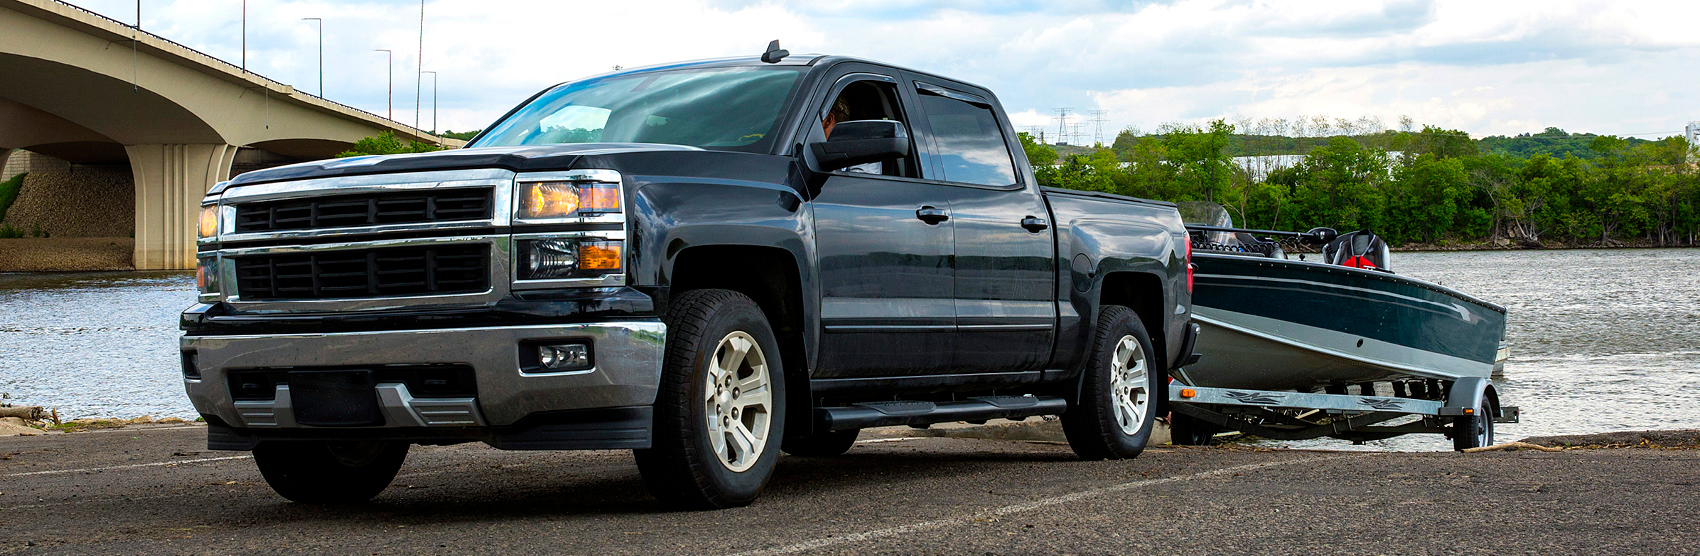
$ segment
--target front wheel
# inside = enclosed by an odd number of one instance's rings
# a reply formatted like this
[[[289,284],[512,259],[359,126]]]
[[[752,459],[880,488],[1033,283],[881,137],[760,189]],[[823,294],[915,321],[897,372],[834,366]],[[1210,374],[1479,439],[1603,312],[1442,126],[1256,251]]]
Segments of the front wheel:
[[[731,290],[692,290],[672,300],[665,319],[668,331],[666,358],[655,406],[655,423],[652,447],[634,451],[636,462],[653,495],[669,505],[689,509],[714,509],[747,505],[757,497],[773,472],[784,430],[784,372],[777,343],[764,313],[749,297]]]
[[[1152,410],[1156,362],[1147,332],[1135,313],[1122,306],[1104,306],[1100,312],[1092,353],[1084,373],[1079,402],[1061,417],[1062,425],[1070,446],[1079,457],[1089,460],[1135,458],[1144,450],[1152,430],[1154,418]]]
[[[312,504],[349,504],[363,502],[376,496],[392,482],[404,461],[409,448],[406,442],[263,442],[253,449],[254,459],[266,482],[280,495],[294,502]]]

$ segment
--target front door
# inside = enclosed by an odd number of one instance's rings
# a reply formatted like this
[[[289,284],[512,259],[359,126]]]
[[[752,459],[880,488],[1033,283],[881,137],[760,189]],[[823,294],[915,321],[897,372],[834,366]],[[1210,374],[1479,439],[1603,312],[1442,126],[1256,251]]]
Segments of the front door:
[[[947,197],[949,187],[920,179],[915,149],[904,159],[829,172],[812,197],[821,292],[822,333],[817,378],[852,378],[910,376],[948,372],[953,359],[956,312],[954,301],[954,226]],[[846,69],[822,101],[822,120],[894,119],[907,122],[893,77],[877,73],[857,73]],[[824,137],[824,126],[810,126],[812,140]]]

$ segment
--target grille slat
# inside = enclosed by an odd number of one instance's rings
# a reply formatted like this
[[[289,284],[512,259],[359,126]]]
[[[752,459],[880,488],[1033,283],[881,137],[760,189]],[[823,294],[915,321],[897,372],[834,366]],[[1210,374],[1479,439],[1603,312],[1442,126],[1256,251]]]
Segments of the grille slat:
[[[293,230],[490,219],[493,213],[492,189],[465,190],[458,190],[347,195],[237,204],[235,233],[253,233]]]
[[[489,286],[490,250],[488,244],[447,246],[386,248],[310,253],[242,256],[234,258],[239,292],[242,298],[250,300],[325,299],[344,299],[377,296],[474,293],[487,291]]]

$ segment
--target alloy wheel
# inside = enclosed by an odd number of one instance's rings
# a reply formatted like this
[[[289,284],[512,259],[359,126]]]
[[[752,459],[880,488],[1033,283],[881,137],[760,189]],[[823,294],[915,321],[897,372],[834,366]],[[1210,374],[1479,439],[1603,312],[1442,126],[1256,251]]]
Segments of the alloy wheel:
[[[1143,427],[1150,403],[1149,379],[1146,358],[1139,343],[1132,335],[1122,337],[1117,343],[1111,361],[1112,404],[1118,424],[1124,433],[1130,436],[1137,434]]]
[[[711,445],[723,466],[734,472],[742,472],[753,466],[762,453],[768,440],[772,416],[772,389],[765,355],[753,337],[743,331],[733,331],[718,342],[706,376],[704,410]]]

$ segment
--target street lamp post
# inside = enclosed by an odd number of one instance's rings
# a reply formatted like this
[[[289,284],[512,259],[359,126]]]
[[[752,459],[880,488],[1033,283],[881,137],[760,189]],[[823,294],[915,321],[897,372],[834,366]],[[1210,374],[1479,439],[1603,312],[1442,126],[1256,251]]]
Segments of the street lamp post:
[[[421,71],[422,74],[430,73],[433,77],[433,114],[431,132],[434,136],[436,134],[437,122],[437,105],[438,77],[436,71]]]
[[[302,20],[312,20],[318,23],[319,39],[319,97],[324,99],[324,94],[323,87],[324,83],[323,72],[323,22],[321,18],[302,18]]]
[[[423,34],[426,4],[425,0],[421,0],[419,35],[419,45],[418,56],[416,60],[418,69],[420,73],[416,73],[416,107],[414,128],[417,129],[419,125],[420,103],[422,83],[423,45]]]
[[[388,97],[387,95],[388,109],[387,118],[393,121],[393,52],[388,49],[375,49],[375,51],[385,52],[388,56],[388,68],[389,72],[388,83]]]

